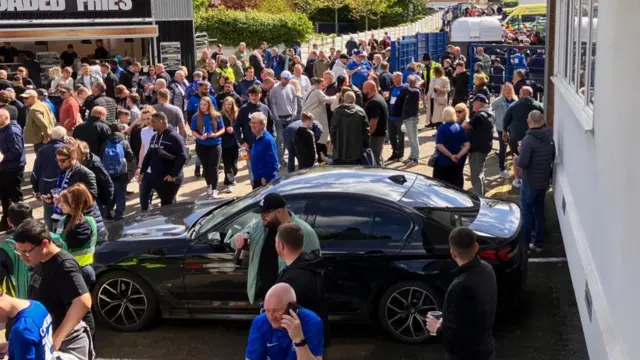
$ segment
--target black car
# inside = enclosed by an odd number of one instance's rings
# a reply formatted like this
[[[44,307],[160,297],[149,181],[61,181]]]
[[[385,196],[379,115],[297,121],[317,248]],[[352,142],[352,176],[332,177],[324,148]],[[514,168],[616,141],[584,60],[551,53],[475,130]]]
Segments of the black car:
[[[518,206],[510,202],[480,197],[418,174],[382,168],[344,168],[326,167],[297,172],[237,199],[182,203],[154,210],[113,224],[109,229],[110,241],[99,246],[95,254],[97,281],[94,291],[95,314],[112,328],[123,331],[135,331],[147,326],[159,312],[165,317],[228,319],[251,319],[259,313],[258,305],[248,303],[246,289],[247,265],[236,265],[234,253],[224,239],[238,232],[259,215],[252,212],[266,193],[277,192],[285,197],[290,211],[310,224],[319,236],[322,253],[328,266],[325,276],[325,287],[331,320],[376,321],[394,338],[406,342],[421,342],[427,338],[424,320],[428,311],[439,309],[456,265],[450,258],[448,234],[456,226],[468,226],[478,234],[481,245],[480,256],[495,267],[501,301],[510,303],[517,298],[525,284],[527,265],[527,252],[520,236],[521,218]]]

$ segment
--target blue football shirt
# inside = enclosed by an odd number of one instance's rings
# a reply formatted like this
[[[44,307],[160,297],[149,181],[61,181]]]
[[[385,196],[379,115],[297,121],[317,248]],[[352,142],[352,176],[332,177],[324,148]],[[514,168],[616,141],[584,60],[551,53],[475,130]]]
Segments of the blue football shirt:
[[[53,350],[51,318],[44,306],[40,303],[36,301],[30,301],[30,305],[19,312],[14,319],[9,337],[8,360],[50,360],[54,359]]]

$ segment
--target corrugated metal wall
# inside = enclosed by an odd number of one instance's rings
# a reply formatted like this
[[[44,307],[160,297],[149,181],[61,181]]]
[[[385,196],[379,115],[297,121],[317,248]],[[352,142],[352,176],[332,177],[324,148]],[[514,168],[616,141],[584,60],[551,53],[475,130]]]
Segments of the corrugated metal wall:
[[[152,0],[153,17],[158,21],[167,20],[193,20],[193,5],[192,0]]]

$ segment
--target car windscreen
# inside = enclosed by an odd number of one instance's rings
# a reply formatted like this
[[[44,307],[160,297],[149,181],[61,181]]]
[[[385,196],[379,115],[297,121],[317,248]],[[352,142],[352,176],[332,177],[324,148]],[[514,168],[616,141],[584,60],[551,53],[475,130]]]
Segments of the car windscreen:
[[[266,190],[273,186],[273,184],[269,184],[251,192],[245,196],[215,210],[207,215],[200,221],[193,226],[199,227],[195,231],[195,237],[201,234],[207,232],[215,226],[240,210],[255,202],[261,195]]]
[[[480,205],[480,201],[476,195],[461,190],[455,187],[422,176],[418,176],[415,182],[408,192],[401,200],[406,206],[418,209],[422,208],[441,209],[458,209],[471,212],[478,209]]]

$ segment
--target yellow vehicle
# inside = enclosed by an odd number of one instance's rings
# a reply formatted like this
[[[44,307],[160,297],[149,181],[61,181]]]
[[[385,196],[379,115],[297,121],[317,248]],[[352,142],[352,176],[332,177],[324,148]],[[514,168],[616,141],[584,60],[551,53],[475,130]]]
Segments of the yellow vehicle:
[[[503,10],[505,14],[509,15],[519,4],[518,5],[518,0],[504,0],[503,3]]]
[[[528,25],[532,24],[542,17],[546,18],[547,10],[547,5],[545,2],[540,4],[520,5],[516,7],[504,21],[503,24],[506,27],[512,28],[517,27],[524,25]]]

